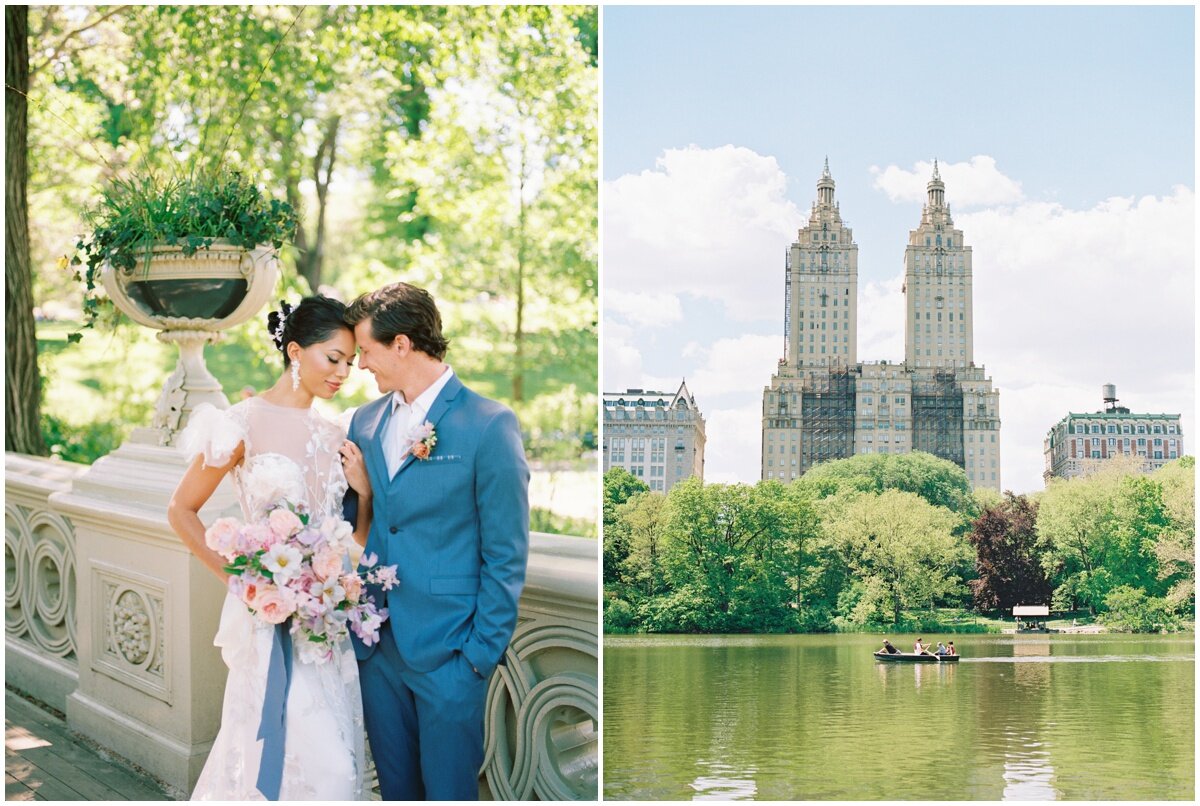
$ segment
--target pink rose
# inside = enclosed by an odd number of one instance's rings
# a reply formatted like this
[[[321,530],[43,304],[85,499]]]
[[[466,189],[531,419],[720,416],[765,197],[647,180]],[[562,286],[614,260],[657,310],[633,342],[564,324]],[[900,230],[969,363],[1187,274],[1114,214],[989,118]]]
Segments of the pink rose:
[[[346,592],[347,599],[353,602],[358,602],[361,596],[363,588],[362,579],[355,574],[344,574],[341,579],[341,583]]]
[[[323,548],[312,557],[312,568],[316,575],[322,580],[339,575],[343,568],[342,556],[339,552],[331,548]]]
[[[265,579],[255,574],[247,574],[238,578],[241,584],[236,586],[231,586],[231,590],[236,589],[238,596],[247,607],[256,608],[256,599],[261,589],[268,584]]]
[[[295,605],[277,588],[273,586],[264,586],[257,594],[254,606],[258,616],[264,621],[271,624],[280,624],[295,612]]]
[[[234,556],[241,524],[236,518],[220,518],[211,525],[205,532],[205,540],[208,547],[228,560],[232,560]]]
[[[289,509],[281,507],[271,511],[268,517],[270,528],[279,538],[288,538],[300,531],[303,525],[300,519]]]

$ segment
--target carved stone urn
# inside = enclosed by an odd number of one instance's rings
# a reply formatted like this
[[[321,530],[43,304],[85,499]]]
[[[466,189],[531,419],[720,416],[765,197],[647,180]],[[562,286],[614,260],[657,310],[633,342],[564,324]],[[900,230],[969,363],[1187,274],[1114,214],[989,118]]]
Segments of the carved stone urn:
[[[101,272],[104,287],[118,309],[139,324],[159,330],[158,340],[176,344],[180,352],[176,368],[163,385],[151,427],[135,429],[132,442],[171,446],[195,407],[204,401],[223,409],[229,405],[218,380],[207,370],[203,355],[204,345],[221,340],[224,330],[242,323],[255,315],[272,296],[280,274],[279,261],[275,248],[265,244],[249,250],[219,239],[187,256],[181,246],[157,245],[133,269],[117,269],[107,263]]]

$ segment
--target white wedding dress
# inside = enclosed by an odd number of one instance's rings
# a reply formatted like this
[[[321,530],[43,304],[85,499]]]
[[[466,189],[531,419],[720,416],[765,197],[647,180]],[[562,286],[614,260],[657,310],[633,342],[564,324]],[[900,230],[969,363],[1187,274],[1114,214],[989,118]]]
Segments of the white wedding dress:
[[[203,453],[207,465],[224,465],[240,442],[245,444],[244,460],[232,473],[245,520],[257,519],[281,497],[305,503],[315,524],[328,517],[341,517],[341,500],[348,487],[337,455],[345,432],[313,410],[279,406],[254,396],[223,411],[205,404],[194,410],[180,443],[188,457]],[[362,800],[365,759],[362,708],[357,663],[348,640],[323,664],[304,663],[293,645],[292,673],[286,708],[286,738],[280,800]],[[257,620],[237,598],[226,596],[215,641],[228,668],[220,729],[192,795],[192,800],[265,800],[256,787],[263,742],[257,739],[274,628]]]

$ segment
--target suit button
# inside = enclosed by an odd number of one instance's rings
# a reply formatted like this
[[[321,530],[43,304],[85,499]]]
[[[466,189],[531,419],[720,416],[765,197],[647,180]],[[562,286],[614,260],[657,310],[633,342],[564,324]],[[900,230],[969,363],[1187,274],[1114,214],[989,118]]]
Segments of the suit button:
[[[398,531],[398,527],[394,526],[389,527],[389,532],[392,534],[396,534]]]

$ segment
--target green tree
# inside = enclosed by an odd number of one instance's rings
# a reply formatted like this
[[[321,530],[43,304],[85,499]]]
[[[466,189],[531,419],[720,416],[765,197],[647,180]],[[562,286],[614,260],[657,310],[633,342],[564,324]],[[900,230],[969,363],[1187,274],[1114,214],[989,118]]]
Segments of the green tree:
[[[1148,633],[1173,630],[1177,628],[1179,620],[1174,614],[1172,605],[1163,598],[1148,596],[1145,591],[1128,585],[1116,586],[1106,594],[1104,604],[1107,612],[1100,617],[1101,621],[1114,631],[1123,632]]]
[[[622,564],[622,576],[625,590],[631,594],[628,598],[633,601],[643,598],[651,598],[662,593],[666,588],[666,576],[664,558],[668,522],[665,513],[667,498],[660,494],[637,494],[620,506],[618,518],[628,542],[628,552]]]
[[[1066,605],[1075,610],[1081,602],[1095,615],[1112,583],[1104,561],[1111,542],[1114,524],[1113,501],[1115,497],[1117,477],[1109,471],[1091,476],[1065,480],[1052,480],[1040,497],[1036,529],[1045,549],[1042,555],[1043,567],[1056,586],[1056,608]]]
[[[1160,533],[1154,547],[1154,551],[1159,564],[1159,576],[1171,585],[1166,598],[1176,609],[1194,609],[1195,591],[1195,457],[1186,456],[1165,465],[1154,474],[1153,478],[1162,485],[1163,503],[1167,517],[1167,525]]]
[[[1153,597],[1166,592],[1167,586],[1161,579],[1155,547],[1169,523],[1164,501],[1161,483],[1156,479],[1141,475],[1130,475],[1122,478],[1118,484],[1113,505],[1113,537],[1110,553],[1105,559],[1114,585],[1126,585],[1141,589]]]
[[[431,87],[428,130],[422,138],[393,144],[392,163],[412,167],[421,189],[414,212],[428,219],[431,233],[407,252],[413,271],[433,278],[454,277],[460,299],[480,300],[476,325],[493,327],[494,356],[508,360],[513,401],[526,398],[526,377],[531,366],[566,362],[593,370],[596,362],[596,102],[597,74],[573,21],[582,11],[568,7],[487,7],[446,8],[444,24],[464,35],[439,39],[423,82]]]
[[[842,492],[853,491],[880,493],[889,489],[909,492],[919,496],[932,505],[942,507],[966,517],[973,517],[975,506],[966,473],[953,463],[924,452],[915,451],[907,454],[859,454],[849,458],[820,463],[802,476],[797,483],[813,490],[822,497]]]
[[[649,487],[622,467],[613,467],[603,475],[602,521],[603,525],[603,577],[606,585],[619,583],[622,578],[622,567],[630,551],[629,529],[619,516],[619,508],[632,498],[649,492]]]
[[[655,629],[701,629],[711,631],[779,630],[795,626],[795,614],[790,605],[794,593],[789,583],[785,552],[787,535],[794,532],[793,509],[785,499],[779,482],[761,482],[755,486],[704,484],[694,477],[674,486],[668,495],[669,535],[665,564],[671,591],[649,620]]]
[[[866,604],[859,611],[859,621],[876,612],[885,612],[894,624],[899,622],[905,609],[924,607],[932,608],[935,602],[961,594],[963,589],[957,570],[971,555],[964,541],[955,534],[959,519],[952,511],[931,504],[916,494],[888,488],[881,493],[849,493],[826,502],[825,525],[846,567],[867,586]]]

